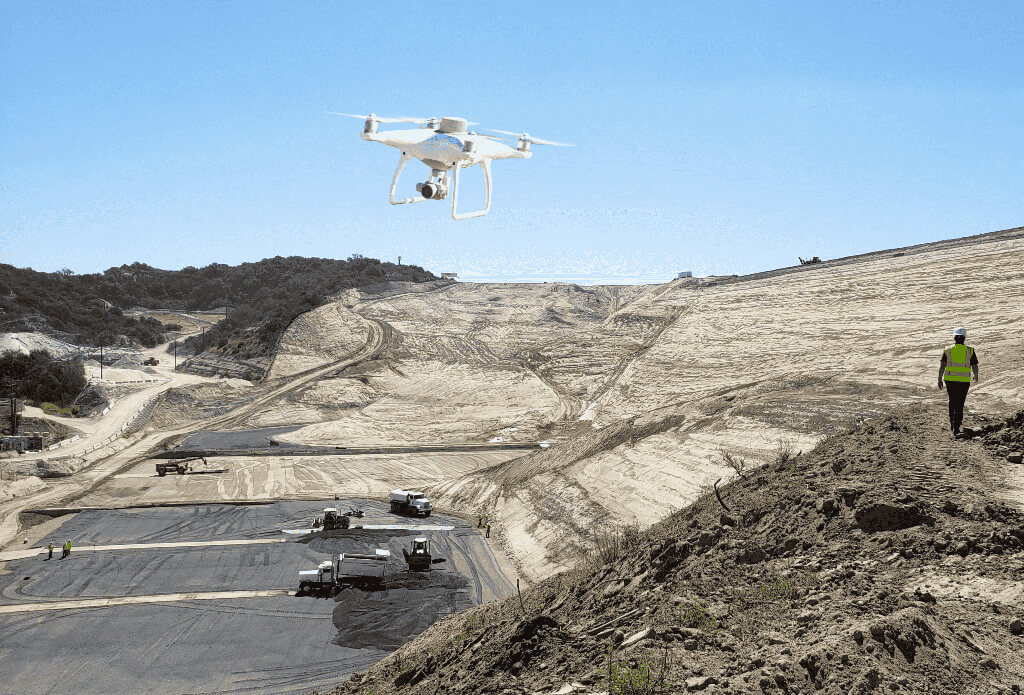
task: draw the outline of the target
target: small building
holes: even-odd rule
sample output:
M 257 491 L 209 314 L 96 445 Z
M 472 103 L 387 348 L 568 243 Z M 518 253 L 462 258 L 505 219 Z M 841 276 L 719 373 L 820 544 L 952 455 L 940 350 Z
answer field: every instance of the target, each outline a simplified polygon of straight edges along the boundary
M 678 273 L 677 277 L 678 279 L 691 278 L 692 276 L 692 271 L 682 271 Z
M 440 275 L 442 279 L 447 279 L 456 280 L 457 278 L 457 273 L 453 272 L 444 272 Z
M 42 450 L 43 440 L 42 436 L 22 435 L 4 435 L 0 441 L 0 450 L 12 450 L 20 452 L 31 451 L 38 451 Z

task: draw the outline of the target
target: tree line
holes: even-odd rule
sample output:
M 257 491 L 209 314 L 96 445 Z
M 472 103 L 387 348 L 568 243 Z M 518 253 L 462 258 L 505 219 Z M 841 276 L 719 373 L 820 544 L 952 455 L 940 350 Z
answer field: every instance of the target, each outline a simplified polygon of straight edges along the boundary
M 0 332 L 41 331 L 80 345 L 97 346 L 110 344 L 120 337 L 148 348 L 160 343 L 167 328 L 150 317 L 134 318 L 124 313 L 134 308 L 163 308 L 176 311 L 206 310 L 224 306 L 232 308 L 226 319 L 207 331 L 203 345 L 196 338 L 188 341 L 190 348 L 216 347 L 234 343 L 243 357 L 267 352 L 295 316 L 323 303 L 326 297 L 345 289 L 391 280 L 421 282 L 437 278 L 419 266 L 397 265 L 355 255 L 345 260 L 281 256 L 235 266 L 212 264 L 202 268 L 188 267 L 176 271 L 162 270 L 140 263 L 111 268 L 101 273 L 76 275 L 66 268 L 52 274 L 0 264 Z
M 34 350 L 27 354 L 10 350 L 0 355 L 0 397 L 25 399 L 40 402 L 52 402 L 64 407 L 74 401 L 86 386 L 85 368 L 81 361 L 56 360 L 46 350 Z

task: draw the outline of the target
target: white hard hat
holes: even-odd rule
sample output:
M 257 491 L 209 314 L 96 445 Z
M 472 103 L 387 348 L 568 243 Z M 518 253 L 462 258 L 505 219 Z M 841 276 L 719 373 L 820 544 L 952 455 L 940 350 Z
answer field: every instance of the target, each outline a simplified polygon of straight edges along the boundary
M 965 327 L 961 326 L 962 327 L 957 327 L 954 331 L 953 335 L 956 336 L 965 336 L 967 335 L 967 331 Z

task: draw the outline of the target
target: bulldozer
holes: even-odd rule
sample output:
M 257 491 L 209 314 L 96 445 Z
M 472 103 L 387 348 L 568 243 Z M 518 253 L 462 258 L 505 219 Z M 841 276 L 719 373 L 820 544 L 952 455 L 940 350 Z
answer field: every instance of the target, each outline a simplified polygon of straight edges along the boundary
M 428 538 L 423 537 L 418 537 L 413 539 L 411 552 L 403 548 L 403 552 L 410 571 L 427 571 L 431 569 L 431 565 L 445 562 L 446 558 L 432 558 L 430 551 Z

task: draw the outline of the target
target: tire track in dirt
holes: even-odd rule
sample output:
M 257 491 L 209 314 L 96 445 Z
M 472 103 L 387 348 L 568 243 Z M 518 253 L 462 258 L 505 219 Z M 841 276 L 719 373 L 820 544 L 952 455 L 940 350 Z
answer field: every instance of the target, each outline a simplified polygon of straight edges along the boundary
M 556 382 L 545 375 L 538 369 L 529 366 L 525 368 L 554 393 L 559 403 L 559 412 L 554 421 L 560 421 L 573 420 L 577 419 L 582 411 L 582 401 L 569 393 L 566 389 Z
M 0 546 L 4 545 L 17 534 L 20 527 L 18 516 L 26 509 L 51 504 L 57 500 L 72 500 L 91 492 L 113 475 L 146 460 L 151 452 L 164 449 L 174 442 L 202 430 L 234 424 L 271 402 L 304 387 L 309 383 L 352 365 L 376 357 L 390 343 L 393 333 L 391 327 L 381 320 L 367 318 L 372 324 L 365 346 L 356 353 L 330 364 L 288 377 L 286 382 L 256 397 L 250 402 L 225 415 L 197 422 L 170 432 L 155 433 L 124 449 L 107 457 L 97 459 L 79 470 L 75 476 L 33 495 L 18 498 L 0 508 L 4 516 L 0 524 Z
M 699 296 L 693 299 L 689 305 L 677 308 L 666 318 L 661 320 L 661 324 L 651 335 L 644 339 L 643 343 L 627 358 L 621 361 L 618 365 L 602 384 L 594 393 L 591 399 L 593 403 L 598 403 L 618 381 L 626 370 L 637 360 L 648 352 L 662 336 L 668 328 L 685 316 L 692 312 L 694 307 L 699 300 Z M 660 296 L 665 293 L 663 291 L 656 296 Z M 666 290 L 672 286 L 668 285 Z

